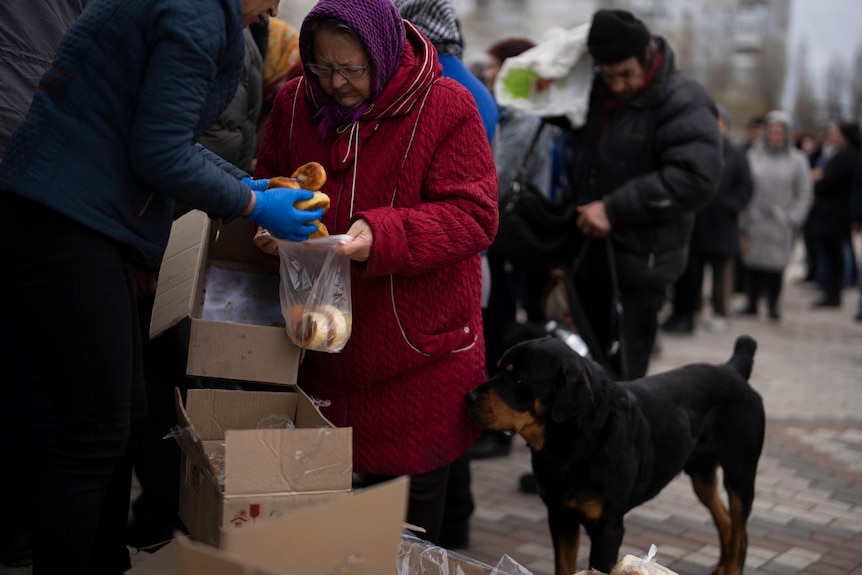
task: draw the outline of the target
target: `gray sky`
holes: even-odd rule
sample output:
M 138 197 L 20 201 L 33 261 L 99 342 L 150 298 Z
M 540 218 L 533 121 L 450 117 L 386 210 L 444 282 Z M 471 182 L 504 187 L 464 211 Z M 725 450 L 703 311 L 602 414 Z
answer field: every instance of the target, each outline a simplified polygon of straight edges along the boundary
M 794 62 L 799 44 L 804 40 L 807 44 L 808 55 L 807 68 L 813 80 L 817 83 L 815 90 L 819 96 L 823 93 L 823 76 L 833 57 L 838 56 L 842 59 L 845 66 L 849 68 L 856 52 L 862 44 L 862 0 L 793 0 L 791 9 L 789 38 L 788 69 L 789 74 L 786 94 L 785 105 L 789 105 L 795 85 L 794 73 L 795 69 Z

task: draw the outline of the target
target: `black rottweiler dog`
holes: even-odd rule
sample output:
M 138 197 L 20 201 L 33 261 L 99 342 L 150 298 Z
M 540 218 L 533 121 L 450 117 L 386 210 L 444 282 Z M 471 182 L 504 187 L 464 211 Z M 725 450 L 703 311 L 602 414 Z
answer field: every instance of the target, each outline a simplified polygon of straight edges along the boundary
M 752 508 L 757 467 L 764 439 L 765 414 L 761 397 L 748 383 L 757 344 L 752 337 L 738 337 L 731 359 L 723 365 L 693 364 L 628 382 L 613 382 L 598 364 L 575 353 L 561 340 L 550 337 L 530 340 L 513 346 L 502 356 L 499 373 L 468 394 L 472 417 L 486 429 L 515 431 L 525 439 L 532 453 L 532 466 L 540 495 L 546 506 L 555 555 L 556 575 L 570 575 L 576 571 L 580 529 L 583 524 L 591 542 L 589 566 L 606 574 L 617 561 L 624 532 L 624 513 L 656 496 L 682 470 L 691 477 L 695 493 L 711 513 L 719 534 L 721 553 L 715 575 L 741 575 L 747 548 L 746 524 Z M 718 490 L 717 467 L 721 465 L 729 506 L 724 505 Z

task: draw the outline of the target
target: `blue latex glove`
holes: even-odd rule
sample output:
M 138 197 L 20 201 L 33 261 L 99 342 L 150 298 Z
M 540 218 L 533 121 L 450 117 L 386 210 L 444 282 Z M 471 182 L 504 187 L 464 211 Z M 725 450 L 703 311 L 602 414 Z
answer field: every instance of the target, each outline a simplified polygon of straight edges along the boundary
M 272 233 L 276 237 L 293 241 L 304 241 L 318 229 L 316 225 L 307 223 L 319 219 L 323 216 L 323 208 L 308 211 L 296 209 L 294 205 L 297 201 L 306 200 L 313 198 L 313 192 L 304 189 L 282 188 L 274 188 L 266 191 L 252 191 L 255 195 L 255 203 L 253 211 L 245 218 L 255 222 Z
M 262 191 L 266 190 L 270 180 L 268 179 L 262 179 L 254 180 L 249 177 L 245 177 L 240 180 L 244 183 L 249 186 L 252 191 Z

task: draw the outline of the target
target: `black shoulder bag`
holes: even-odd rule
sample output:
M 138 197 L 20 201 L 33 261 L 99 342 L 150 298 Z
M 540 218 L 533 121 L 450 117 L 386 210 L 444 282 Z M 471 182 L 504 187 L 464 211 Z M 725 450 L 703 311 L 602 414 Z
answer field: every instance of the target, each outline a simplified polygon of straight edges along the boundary
M 546 124 L 543 119 L 534 135 L 513 180 L 509 194 L 501 199 L 498 231 L 488 253 L 493 257 L 507 261 L 516 266 L 537 267 L 551 267 L 565 260 L 570 250 L 571 235 L 577 212 L 574 203 L 555 204 L 547 199 L 527 177 L 527 164 Z

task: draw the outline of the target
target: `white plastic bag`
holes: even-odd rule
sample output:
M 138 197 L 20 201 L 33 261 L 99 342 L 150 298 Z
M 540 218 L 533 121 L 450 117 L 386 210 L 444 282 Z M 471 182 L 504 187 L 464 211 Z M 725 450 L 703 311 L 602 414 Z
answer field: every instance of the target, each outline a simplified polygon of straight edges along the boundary
M 565 116 L 575 129 L 585 124 L 593 78 L 593 62 L 587 48 L 587 40 L 590 24 L 586 23 L 572 29 L 563 31 L 517 56 L 506 58 L 495 81 L 494 91 L 498 104 L 511 109 L 546 117 Z
M 340 242 L 352 240 L 350 235 L 335 235 L 310 239 L 303 242 L 294 242 L 277 239 L 280 262 L 280 300 L 287 333 L 293 343 L 304 349 L 333 353 L 343 350 L 352 332 L 352 308 L 350 288 L 350 260 L 335 254 Z

